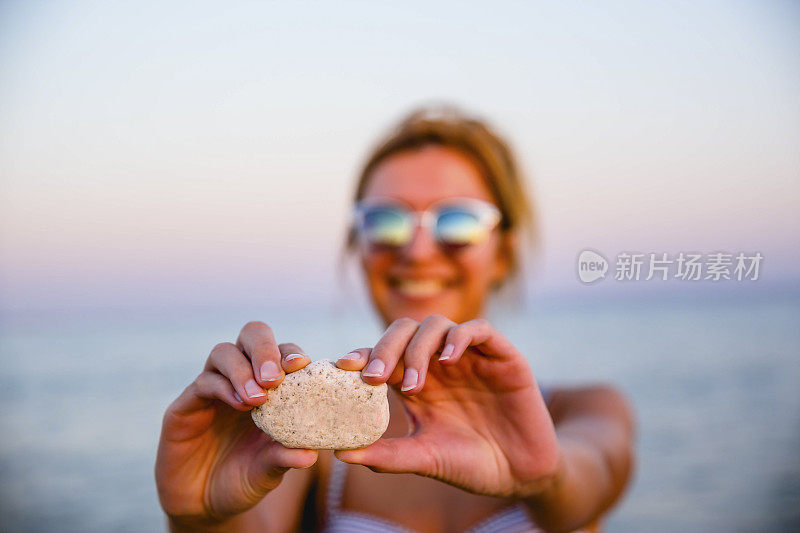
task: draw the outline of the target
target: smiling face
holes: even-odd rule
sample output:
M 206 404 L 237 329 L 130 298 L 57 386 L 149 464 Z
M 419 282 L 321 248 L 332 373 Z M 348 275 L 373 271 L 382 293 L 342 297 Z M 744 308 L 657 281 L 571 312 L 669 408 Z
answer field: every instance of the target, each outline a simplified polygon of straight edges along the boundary
M 425 228 L 417 226 L 411 241 L 405 247 L 392 251 L 364 248 L 360 250 L 361 262 L 375 308 L 387 325 L 397 318 L 408 317 L 420 321 L 432 314 L 440 314 L 460 323 L 481 316 L 492 285 L 508 273 L 510 237 L 496 227 L 485 242 L 449 252 L 441 248 Z M 419 149 L 407 150 L 390 155 L 376 166 L 365 189 L 363 198 L 389 197 L 399 200 L 420 212 L 436 201 L 452 197 L 469 197 L 495 203 L 493 196 L 478 167 L 468 156 L 455 149 L 437 145 L 429 145 Z

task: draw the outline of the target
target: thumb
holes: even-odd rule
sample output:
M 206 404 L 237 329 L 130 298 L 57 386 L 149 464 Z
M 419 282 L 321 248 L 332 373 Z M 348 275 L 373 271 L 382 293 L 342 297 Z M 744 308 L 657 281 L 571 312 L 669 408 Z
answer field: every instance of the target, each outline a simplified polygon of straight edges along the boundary
M 369 446 L 359 449 L 334 451 L 334 455 L 343 462 L 363 465 L 377 472 L 400 473 L 414 473 L 422 475 L 433 475 L 435 471 L 436 460 L 435 447 L 419 435 L 409 437 L 393 438 L 381 438 Z
M 249 486 L 259 493 L 265 494 L 277 487 L 281 480 L 284 473 L 291 468 L 306 468 L 311 466 L 318 460 L 318 451 L 308 449 L 291 449 L 285 447 L 277 441 L 272 441 L 263 448 L 249 464 L 246 471 L 246 478 Z

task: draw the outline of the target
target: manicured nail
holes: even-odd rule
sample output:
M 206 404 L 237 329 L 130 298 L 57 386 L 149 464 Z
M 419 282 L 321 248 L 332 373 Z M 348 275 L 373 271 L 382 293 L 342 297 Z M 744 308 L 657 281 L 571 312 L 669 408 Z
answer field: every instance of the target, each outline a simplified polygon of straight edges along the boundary
M 439 358 L 438 359 L 439 361 L 443 361 L 448 359 L 452 356 L 454 349 L 454 345 L 452 344 L 447 344 L 443 350 Z
M 267 361 L 261 366 L 260 371 L 261 379 L 265 381 L 274 381 L 280 379 L 280 371 L 277 366 L 275 362 L 271 361 Z
M 340 358 L 340 359 L 353 360 L 358 360 L 362 357 L 360 353 L 353 351 L 355 352 L 350 352 Z
M 257 384 L 255 380 L 252 379 L 246 382 L 244 387 L 248 397 L 253 398 L 257 398 L 266 396 L 266 394 L 262 388 Z
M 302 358 L 304 357 L 304 354 L 296 353 L 292 353 L 285 356 L 284 360 L 287 362 L 291 361 L 295 359 Z
M 385 370 L 385 366 L 384 362 L 378 359 L 374 359 L 366 367 L 363 372 L 363 376 L 370 377 L 380 377 Z
M 405 370 L 401 388 L 401 391 L 407 391 L 413 388 L 417 385 L 418 381 L 418 370 L 411 368 Z
M 241 398 L 235 390 L 233 393 L 233 394 L 237 401 L 241 403 L 243 403 L 242 399 Z

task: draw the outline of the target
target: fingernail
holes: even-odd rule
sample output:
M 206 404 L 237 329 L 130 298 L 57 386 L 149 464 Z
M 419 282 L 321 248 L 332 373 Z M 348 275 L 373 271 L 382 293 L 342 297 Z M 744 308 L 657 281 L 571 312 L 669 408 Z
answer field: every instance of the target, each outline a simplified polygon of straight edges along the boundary
M 401 391 L 407 391 L 413 388 L 417 385 L 418 381 L 418 370 L 411 368 L 405 370 L 401 388 Z
M 262 388 L 257 384 L 255 380 L 252 379 L 246 382 L 244 387 L 248 397 L 253 398 L 263 397 L 267 395 Z
M 274 381 L 280 379 L 280 372 L 275 362 L 271 361 L 267 361 L 261 366 L 260 371 L 261 379 L 267 381 Z
M 353 351 L 355 352 L 350 352 L 339 358 L 341 359 L 354 360 L 358 360 L 361 358 L 361 354 L 358 352 Z
M 369 363 L 366 367 L 363 372 L 363 376 L 370 377 L 380 377 L 385 369 L 385 363 L 377 358 Z
M 237 401 L 241 403 L 243 403 L 243 401 L 236 391 L 234 391 L 233 394 Z
M 292 361 L 292 360 L 304 357 L 304 354 L 296 353 L 292 353 L 287 355 L 286 355 L 284 359 L 287 362 Z
M 454 350 L 454 345 L 452 344 L 447 344 L 443 350 L 438 360 L 441 361 L 449 359 L 452 355 Z

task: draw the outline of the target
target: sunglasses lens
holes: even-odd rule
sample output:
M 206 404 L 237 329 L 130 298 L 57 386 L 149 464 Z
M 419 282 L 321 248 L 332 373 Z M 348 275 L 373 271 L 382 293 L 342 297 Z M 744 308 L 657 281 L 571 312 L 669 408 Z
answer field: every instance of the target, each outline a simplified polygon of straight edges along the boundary
M 440 211 L 436 227 L 437 237 L 442 243 L 452 246 L 461 246 L 480 243 L 486 236 L 486 230 L 475 213 L 463 208 L 452 207 Z
M 364 227 L 365 235 L 372 244 L 388 246 L 403 246 L 410 239 L 412 232 L 410 221 L 408 216 L 399 209 L 388 207 L 374 207 L 367 210 L 364 217 Z

